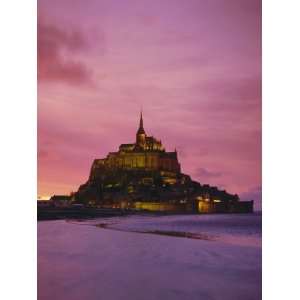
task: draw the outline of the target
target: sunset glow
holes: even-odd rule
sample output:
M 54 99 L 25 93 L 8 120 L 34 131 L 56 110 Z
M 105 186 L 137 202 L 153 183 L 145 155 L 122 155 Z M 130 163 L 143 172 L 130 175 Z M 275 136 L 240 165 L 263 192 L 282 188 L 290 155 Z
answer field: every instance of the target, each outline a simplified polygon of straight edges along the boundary
M 119 144 L 134 141 L 141 107 L 143 107 L 144 125 L 146 132 L 164 141 L 167 151 L 177 149 L 182 171 L 201 183 L 207 183 L 240 195 L 241 199 L 256 201 L 256 206 L 260 208 L 261 196 L 261 15 L 260 2 L 255 0 L 151 1 L 138 0 L 120 1 L 39 0 L 38 16 L 38 195 L 67 194 L 78 189 L 79 185 L 87 180 L 92 162 L 96 158 L 104 158 L 109 151 L 116 151 Z

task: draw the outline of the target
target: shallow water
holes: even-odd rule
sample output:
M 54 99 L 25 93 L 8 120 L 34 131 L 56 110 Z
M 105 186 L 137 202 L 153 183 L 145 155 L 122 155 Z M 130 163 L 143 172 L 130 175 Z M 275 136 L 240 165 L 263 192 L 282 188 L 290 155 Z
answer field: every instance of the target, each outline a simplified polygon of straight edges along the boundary
M 39 299 L 92 299 L 226 299 L 261 299 L 261 214 L 247 215 L 187 215 L 152 217 L 148 216 L 120 217 L 79 222 L 49 221 L 38 223 L 38 291 Z M 178 237 L 175 235 L 148 234 L 141 231 L 183 232 L 214 237 L 208 240 Z M 96 227 L 95 224 L 105 224 L 105 228 Z

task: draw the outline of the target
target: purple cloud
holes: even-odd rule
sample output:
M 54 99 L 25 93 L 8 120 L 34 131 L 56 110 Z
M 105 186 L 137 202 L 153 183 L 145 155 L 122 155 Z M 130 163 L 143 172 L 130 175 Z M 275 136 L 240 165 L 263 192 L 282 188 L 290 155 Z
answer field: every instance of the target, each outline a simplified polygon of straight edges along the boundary
M 220 172 L 209 171 L 208 169 L 202 168 L 198 168 L 195 172 L 194 174 L 198 177 L 201 178 L 213 178 L 222 176 L 222 173 Z
M 87 84 L 92 82 L 92 76 L 91 71 L 83 62 L 72 57 L 76 52 L 85 50 L 88 46 L 87 40 L 84 37 L 80 31 L 72 30 L 70 31 L 64 30 L 57 26 L 44 21 L 43 17 L 40 17 L 38 23 L 38 80 L 52 82 L 62 82 L 70 84 Z

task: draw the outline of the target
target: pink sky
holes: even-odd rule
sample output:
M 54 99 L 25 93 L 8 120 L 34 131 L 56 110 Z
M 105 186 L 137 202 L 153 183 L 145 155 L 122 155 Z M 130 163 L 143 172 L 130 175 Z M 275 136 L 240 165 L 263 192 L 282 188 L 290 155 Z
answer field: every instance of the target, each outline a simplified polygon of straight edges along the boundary
M 242 199 L 255 199 L 259 208 L 261 196 L 261 11 L 260 0 L 192 0 L 188 1 L 100 0 L 38 0 L 38 45 L 38 195 L 62 194 L 77 190 L 78 186 L 87 180 L 93 158 L 103 158 L 109 151 L 116 151 L 120 143 L 134 142 L 140 108 L 143 107 L 145 133 L 160 138 L 168 151 L 177 148 L 183 172 L 189 174 L 196 180 L 223 188 L 232 193 L 238 193 Z

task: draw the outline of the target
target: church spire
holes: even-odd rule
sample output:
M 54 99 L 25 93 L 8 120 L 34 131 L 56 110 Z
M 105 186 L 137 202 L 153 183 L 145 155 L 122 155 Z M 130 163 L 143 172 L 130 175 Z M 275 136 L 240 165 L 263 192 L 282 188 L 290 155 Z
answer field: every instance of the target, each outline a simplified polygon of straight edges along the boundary
M 145 134 L 145 132 L 143 126 L 143 118 L 142 111 L 141 109 L 140 117 L 139 128 L 137 133 L 140 134 Z

